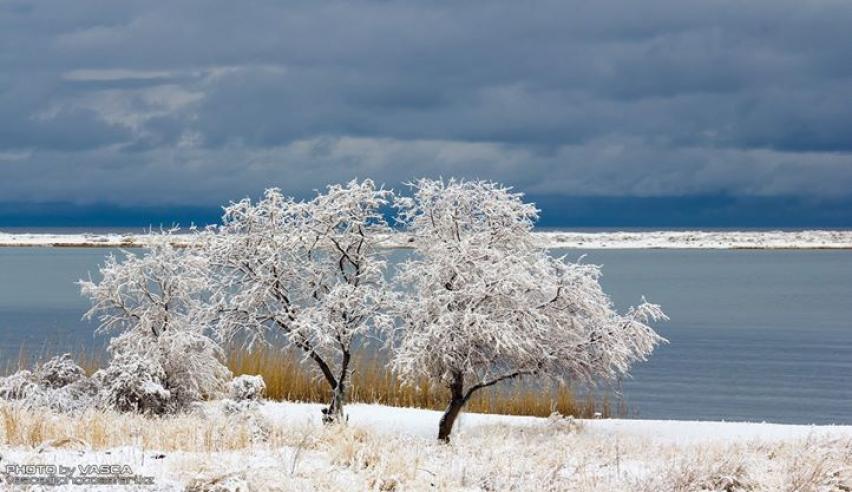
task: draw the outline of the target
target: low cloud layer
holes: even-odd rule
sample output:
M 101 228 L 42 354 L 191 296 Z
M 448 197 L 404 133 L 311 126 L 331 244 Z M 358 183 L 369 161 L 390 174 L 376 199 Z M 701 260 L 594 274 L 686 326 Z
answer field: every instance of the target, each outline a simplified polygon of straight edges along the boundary
M 418 175 L 496 178 L 531 194 L 642 197 L 721 195 L 764 197 L 789 196 L 834 200 L 852 197 L 852 6 L 844 1 L 679 2 L 674 0 L 579 2 L 320 2 L 226 1 L 120 2 L 82 0 L 73 2 L 2 2 L 0 15 L 0 202 L 106 202 L 124 205 L 211 205 L 277 186 L 301 195 L 332 181 L 369 176 L 393 186 Z

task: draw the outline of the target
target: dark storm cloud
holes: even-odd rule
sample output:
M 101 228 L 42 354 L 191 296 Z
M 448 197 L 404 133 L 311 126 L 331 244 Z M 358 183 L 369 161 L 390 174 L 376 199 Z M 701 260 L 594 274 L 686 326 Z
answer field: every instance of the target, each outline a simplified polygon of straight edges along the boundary
M 371 176 L 392 185 L 419 175 L 456 175 L 500 179 L 530 193 L 646 197 L 690 195 L 795 196 L 831 199 L 852 196 L 852 3 L 838 1 L 588 2 L 323 2 L 227 1 L 123 2 L 81 0 L 73 2 L 5 2 L 0 5 L 0 185 L 0 201 L 58 201 L 208 205 L 277 185 L 298 194 L 353 176 Z

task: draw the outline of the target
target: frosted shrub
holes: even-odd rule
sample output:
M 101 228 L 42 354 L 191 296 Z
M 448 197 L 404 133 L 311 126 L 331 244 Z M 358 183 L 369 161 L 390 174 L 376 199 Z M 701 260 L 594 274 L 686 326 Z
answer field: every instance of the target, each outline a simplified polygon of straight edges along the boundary
M 38 367 L 33 374 L 39 386 L 39 391 L 33 393 L 27 400 L 28 406 L 46 408 L 59 412 L 72 412 L 81 411 L 95 406 L 97 401 L 98 387 L 96 383 L 87 377 L 84 370 L 72 360 L 70 354 L 65 354 L 52 358 Z
M 80 282 L 82 293 L 92 299 L 92 306 L 85 316 L 101 321 L 97 332 L 116 334 L 108 346 L 113 358 L 104 373 L 117 378 L 116 382 L 105 380 L 111 386 L 105 398 L 111 408 L 158 413 L 182 408 L 192 402 L 221 395 L 225 383 L 230 377 L 230 372 L 222 362 L 223 354 L 217 343 L 205 334 L 208 323 L 200 306 L 207 293 L 206 258 L 193 249 L 179 249 L 171 246 L 167 234 L 142 255 L 124 251 L 123 259 L 111 254 L 100 269 L 102 280 L 97 283 L 91 280 Z
M 51 406 L 54 410 L 66 412 L 74 412 L 96 407 L 98 405 L 100 389 L 97 382 L 92 378 L 84 376 L 79 379 L 57 390 L 57 396 L 64 397 L 55 399 Z
M 127 370 L 127 362 L 144 364 L 149 368 L 146 373 L 168 392 L 170 401 L 165 408 L 173 410 L 182 409 L 194 402 L 222 396 L 224 384 L 231 378 L 230 372 L 220 361 L 223 356 L 219 347 L 208 337 L 194 332 L 175 332 L 167 331 L 153 340 L 147 340 L 140 344 L 138 339 L 130 335 L 124 334 L 112 340 L 111 349 L 114 354 L 107 369 L 119 374 Z M 132 379 L 124 378 L 131 386 L 135 384 Z M 149 411 L 146 407 L 140 411 Z M 131 388 L 129 393 L 136 391 Z
M 224 384 L 230 377 L 230 371 L 219 362 L 221 355 L 219 347 L 207 337 L 196 334 L 167 332 L 153 341 L 152 346 L 138 346 L 132 337 L 122 335 L 113 340 L 112 349 L 114 354 L 107 368 L 96 375 L 105 385 L 103 400 L 107 407 L 122 411 L 136 411 L 144 413 L 162 413 L 184 409 L 194 402 L 221 396 Z
M 222 397 L 226 383 L 232 376 L 228 368 L 221 362 L 224 356 L 219 346 L 210 338 L 199 333 L 189 332 L 166 332 L 158 340 L 160 363 L 166 375 L 165 385 L 170 390 L 178 405 L 182 407 L 192 402 Z
M 40 366 L 35 375 L 41 386 L 48 388 L 61 388 L 82 379 L 86 377 L 84 370 L 71 359 L 70 354 L 67 353 L 60 356 L 54 357 L 49 360 Z
M 98 389 L 96 384 L 86 376 L 83 370 L 71 360 L 69 354 L 59 357 L 55 357 L 33 371 L 23 370 L 0 380 L 0 398 L 13 401 L 23 407 L 33 409 L 41 408 L 61 412 L 77 412 L 96 405 Z
M 0 379 L 0 398 L 7 400 L 19 400 L 24 399 L 28 396 L 39 390 L 35 377 L 31 371 L 27 370 L 21 370 L 9 376 Z
M 163 414 L 174 410 L 175 405 L 171 392 L 164 388 L 165 372 L 159 362 L 152 358 L 143 357 L 130 353 L 116 355 L 107 367 L 97 372 L 92 378 L 101 386 L 100 398 L 102 406 L 109 409 L 126 412 L 134 412 L 154 414 Z
M 19 402 L 27 408 L 41 408 L 63 413 L 72 413 L 79 412 L 96 407 L 98 403 L 99 388 L 96 382 L 85 376 L 73 382 L 60 388 L 48 388 L 40 387 L 28 395 L 25 399 Z
M 262 399 L 266 386 L 262 376 L 258 375 L 241 375 L 228 383 L 229 397 L 235 401 L 258 401 Z

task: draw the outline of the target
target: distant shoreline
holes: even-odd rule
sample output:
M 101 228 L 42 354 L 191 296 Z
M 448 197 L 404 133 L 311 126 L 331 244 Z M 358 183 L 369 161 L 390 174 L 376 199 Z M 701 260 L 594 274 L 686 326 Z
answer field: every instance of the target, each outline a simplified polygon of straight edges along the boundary
M 614 231 L 604 232 L 536 231 L 534 235 L 541 246 L 552 249 L 757 249 L 762 250 L 807 249 L 852 249 L 852 230 L 755 231 L 714 231 L 663 230 L 659 231 Z M 133 248 L 145 247 L 164 238 L 155 234 L 106 233 L 98 234 L 7 233 L 0 231 L 0 247 Z M 389 235 L 384 246 L 390 248 L 407 248 L 408 238 L 404 233 Z M 175 246 L 190 246 L 189 235 L 183 236 L 179 234 L 168 237 Z

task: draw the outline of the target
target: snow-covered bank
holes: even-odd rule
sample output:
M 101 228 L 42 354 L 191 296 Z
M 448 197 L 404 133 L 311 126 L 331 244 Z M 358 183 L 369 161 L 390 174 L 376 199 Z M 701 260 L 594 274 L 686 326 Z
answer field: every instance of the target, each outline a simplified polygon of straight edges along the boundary
M 654 231 L 626 232 L 622 231 L 600 232 L 541 231 L 533 233 L 541 246 L 549 248 L 584 249 L 852 249 L 852 230 L 810 230 L 806 231 Z M 164 236 L 144 234 L 53 234 L 31 233 L 5 233 L 0 230 L 0 247 L 143 247 L 155 241 L 162 241 Z M 388 248 L 405 248 L 408 242 L 404 234 L 399 234 L 387 238 L 383 245 Z M 172 243 L 182 246 L 190 245 L 191 236 L 178 235 L 167 237 Z
M 551 248 L 602 249 L 646 249 L 659 248 L 682 249 L 852 249 L 852 231 L 809 230 L 811 231 L 654 231 L 630 232 L 535 232 L 541 246 Z
M 87 233 L 79 234 L 37 233 L 7 233 L 0 231 L 0 247 L 141 247 L 151 244 L 155 241 L 161 240 L 164 236 L 156 234 L 120 234 L 116 233 L 104 234 L 91 234 Z M 190 241 L 188 235 L 185 239 L 176 235 L 168 238 L 173 242 L 182 245 L 188 245 Z
M 628 437 L 657 442 L 675 442 L 688 443 L 715 441 L 731 442 L 756 440 L 769 441 L 814 438 L 844 437 L 852 440 L 852 425 L 798 425 L 746 422 L 616 419 L 575 419 L 588 434 L 604 437 Z M 415 408 L 398 408 L 367 404 L 351 404 L 345 408 L 351 424 L 381 433 L 392 433 L 434 439 L 442 412 Z M 300 422 L 320 424 L 321 410 L 325 405 L 281 402 L 268 402 L 261 409 L 262 414 L 275 423 Z M 458 424 L 460 429 L 471 432 L 477 428 L 498 425 L 506 425 L 516 427 L 546 427 L 552 423 L 549 419 L 536 417 L 463 413 Z
M 623 420 L 576 421 L 563 418 L 537 418 L 464 414 L 450 445 L 440 444 L 435 438 L 440 412 L 369 405 L 348 405 L 349 423 L 343 427 L 322 425 L 319 421 L 319 405 L 271 402 L 240 414 L 221 413 L 219 404 L 211 404 L 197 414 L 150 419 L 128 414 L 85 414 L 79 417 L 20 412 L 0 406 L 3 444 L 0 448 L 4 469 L 0 484 L 12 477 L 44 476 L 45 466 L 64 467 L 79 479 L 88 465 L 113 465 L 125 475 L 154 483 L 138 490 L 569 490 L 588 491 L 623 490 L 848 490 L 852 483 L 852 426 L 807 426 L 742 423 Z M 94 474 L 94 478 L 114 479 L 115 473 Z M 68 490 L 92 490 L 81 486 L 67 486 Z M 10 465 L 32 465 L 28 468 L 9 469 Z

